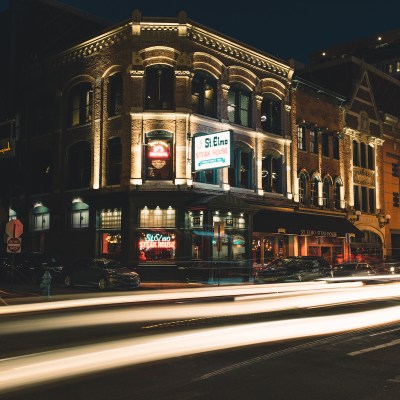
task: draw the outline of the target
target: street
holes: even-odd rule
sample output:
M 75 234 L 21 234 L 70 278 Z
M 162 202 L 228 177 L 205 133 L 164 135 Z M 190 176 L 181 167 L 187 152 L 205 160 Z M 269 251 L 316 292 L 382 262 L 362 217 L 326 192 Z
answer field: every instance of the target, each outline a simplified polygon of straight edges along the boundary
M 0 345 L 2 359 L 0 365 L 0 388 L 2 399 L 88 399 L 95 391 L 97 399 L 170 399 L 257 398 L 394 399 L 400 395 L 399 343 L 400 321 L 399 297 L 400 285 L 396 283 L 381 285 L 360 285 L 356 282 L 325 285 L 313 282 L 306 284 L 263 285 L 216 288 L 195 288 L 188 290 L 154 290 L 131 294 L 122 293 L 63 300 L 58 298 L 48 302 L 17 304 L 0 308 L 2 325 Z

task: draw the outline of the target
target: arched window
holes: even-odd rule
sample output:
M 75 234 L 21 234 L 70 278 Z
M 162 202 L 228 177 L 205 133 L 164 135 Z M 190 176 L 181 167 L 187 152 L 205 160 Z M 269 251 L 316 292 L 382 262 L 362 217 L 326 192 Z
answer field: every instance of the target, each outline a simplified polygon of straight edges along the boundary
M 352 143 L 353 149 L 353 164 L 354 166 L 358 166 L 360 165 L 359 152 L 359 145 L 357 141 L 355 140 L 354 139 Z
M 262 158 L 262 187 L 265 192 L 282 193 L 282 156 L 278 153 L 276 154 L 265 154 Z
M 263 131 L 264 131 L 276 134 L 281 134 L 281 114 L 282 104 L 280 100 L 273 96 L 269 95 L 265 95 L 262 101 L 261 108 L 261 124 Z
M 307 204 L 308 195 L 307 186 L 307 182 L 308 180 L 306 174 L 302 172 L 299 176 L 299 203 L 305 205 Z
M 68 181 L 67 183 L 68 189 L 72 189 L 83 188 L 89 187 L 91 178 L 91 156 L 90 143 L 83 141 L 76 143 L 69 147 L 67 160 L 68 164 L 67 170 L 68 172 Z
M 332 182 L 331 179 L 329 177 L 325 177 L 323 181 L 323 205 L 328 208 L 332 207 L 331 206 L 331 199 L 330 201 L 331 193 Z
M 242 84 L 237 82 L 232 82 L 228 94 L 228 118 L 230 122 L 241 125 L 251 127 L 251 91 Z
M 203 72 L 197 72 L 193 78 L 192 83 L 192 89 L 191 91 L 193 112 L 203 115 L 211 117 L 216 117 L 217 91 L 217 80 L 208 73 L 201 71 Z
M 53 173 L 52 168 L 52 153 L 49 151 L 40 151 L 32 153 L 31 157 L 30 176 L 31 193 L 46 193 L 51 190 Z
M 106 177 L 108 185 L 117 185 L 121 183 L 122 160 L 122 156 L 121 137 L 115 137 L 107 140 L 107 164 Z
M 310 195 L 311 205 L 316 207 L 319 206 L 318 197 L 318 185 L 320 181 L 319 180 L 317 177 L 313 177 L 312 181 L 311 179 L 310 190 Z
M 122 74 L 118 72 L 110 76 L 108 82 L 108 116 L 110 117 L 120 115 L 122 111 L 123 93 L 123 85 Z
M 83 82 L 76 85 L 70 90 L 68 100 L 68 126 L 73 127 L 89 123 L 92 121 L 92 112 L 93 92 L 91 83 L 87 82 Z
M 252 183 L 253 176 L 252 172 L 253 166 L 253 150 L 246 145 L 242 144 L 237 144 L 234 152 L 233 163 L 233 167 L 229 167 L 229 182 L 230 186 L 242 188 L 247 189 L 253 189 L 253 181 Z
M 174 70 L 172 67 L 164 65 L 153 65 L 146 68 L 145 81 L 145 106 L 147 110 L 172 110 L 174 107 Z
M 342 185 L 341 184 L 339 181 L 336 181 L 334 187 L 334 203 L 333 205 L 335 209 L 339 209 L 341 208 L 341 204 L 340 199 L 341 201 L 340 194 L 340 189 Z

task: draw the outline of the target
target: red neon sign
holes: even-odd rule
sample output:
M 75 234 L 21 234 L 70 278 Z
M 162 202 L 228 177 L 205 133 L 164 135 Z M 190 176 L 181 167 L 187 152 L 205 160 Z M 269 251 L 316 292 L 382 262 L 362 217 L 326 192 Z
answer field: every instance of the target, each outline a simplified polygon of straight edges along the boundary
M 156 141 L 155 142 L 151 142 L 148 144 L 149 148 L 148 154 L 148 158 L 155 159 L 166 159 L 170 158 L 169 146 L 166 142 Z

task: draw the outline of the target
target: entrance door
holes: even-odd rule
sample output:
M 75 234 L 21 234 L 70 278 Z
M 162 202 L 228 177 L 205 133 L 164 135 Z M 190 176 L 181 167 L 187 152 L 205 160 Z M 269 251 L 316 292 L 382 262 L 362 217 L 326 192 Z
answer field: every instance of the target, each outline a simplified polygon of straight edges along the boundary
M 321 246 L 321 257 L 322 257 L 326 260 L 331 264 L 332 264 L 332 248 L 330 245 L 329 247 L 325 246 Z

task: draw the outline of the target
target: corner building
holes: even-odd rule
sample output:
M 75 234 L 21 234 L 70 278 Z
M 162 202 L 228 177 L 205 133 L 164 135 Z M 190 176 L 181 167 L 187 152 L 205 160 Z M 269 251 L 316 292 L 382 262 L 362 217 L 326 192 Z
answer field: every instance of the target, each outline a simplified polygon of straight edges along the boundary
M 25 71 L 26 86 L 20 99 L 21 125 L 17 156 L 24 165 L 22 179 L 13 185 L 10 201 L 10 218 L 19 218 L 25 224 L 24 245 L 26 250 L 45 251 L 61 255 L 66 260 L 84 256 L 105 256 L 119 259 L 137 267 L 144 279 L 155 274 L 166 279 L 177 277 L 180 265 L 197 267 L 222 262 L 243 276 L 248 274 L 254 252 L 253 215 L 262 208 L 275 207 L 292 208 L 292 177 L 290 161 L 291 133 L 290 87 L 293 69 L 285 62 L 188 20 L 183 12 L 176 18 L 144 18 L 136 9 L 129 20 L 83 42 L 33 62 Z M 192 146 L 194 134 L 233 131 L 231 167 L 192 172 Z M 216 227 L 223 227 L 223 234 L 218 236 Z

